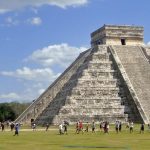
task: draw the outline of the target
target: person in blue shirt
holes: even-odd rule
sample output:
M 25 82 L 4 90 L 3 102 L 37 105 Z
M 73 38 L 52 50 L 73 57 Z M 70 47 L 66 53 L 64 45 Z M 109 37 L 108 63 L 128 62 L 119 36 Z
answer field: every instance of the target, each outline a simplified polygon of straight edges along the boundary
M 15 132 L 14 136 L 18 135 L 17 136 L 20 134 L 19 133 L 19 124 L 16 124 L 15 127 Z

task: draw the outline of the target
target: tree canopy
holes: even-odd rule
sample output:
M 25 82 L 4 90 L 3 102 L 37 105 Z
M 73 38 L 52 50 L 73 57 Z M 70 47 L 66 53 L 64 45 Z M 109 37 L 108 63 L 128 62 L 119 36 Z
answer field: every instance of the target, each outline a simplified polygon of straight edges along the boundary
M 8 120 L 13 121 L 29 106 L 29 103 L 23 103 L 13 102 L 11 103 L 0 103 L 0 122 L 3 122 Z

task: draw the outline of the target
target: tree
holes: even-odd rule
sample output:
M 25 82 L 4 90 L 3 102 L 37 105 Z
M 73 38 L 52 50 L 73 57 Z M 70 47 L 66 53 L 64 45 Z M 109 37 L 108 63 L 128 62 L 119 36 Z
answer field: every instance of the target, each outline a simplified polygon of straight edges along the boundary
M 0 122 L 6 121 L 9 120 L 13 121 L 16 117 L 16 115 L 12 108 L 10 107 L 8 103 L 1 103 L 0 106 Z
M 9 103 L 0 103 L 0 122 L 1 122 L 9 120 L 14 121 L 27 107 L 31 104 L 29 103 L 24 103 L 13 102 Z

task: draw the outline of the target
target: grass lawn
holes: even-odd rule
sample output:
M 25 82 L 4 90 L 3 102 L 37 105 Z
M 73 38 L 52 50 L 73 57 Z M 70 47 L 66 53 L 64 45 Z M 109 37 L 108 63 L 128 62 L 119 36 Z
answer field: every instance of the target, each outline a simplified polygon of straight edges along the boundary
M 137 126 L 135 130 L 131 135 L 128 130 L 124 129 L 121 133 L 117 134 L 115 133 L 114 129 L 115 128 L 111 126 L 111 130 L 109 134 L 105 134 L 98 131 L 95 133 L 90 133 L 92 132 L 81 134 L 83 133 L 77 134 L 75 134 L 75 131 L 73 127 L 69 127 L 68 130 L 68 135 L 60 135 L 58 134 L 58 130 L 50 130 L 46 132 L 47 131 L 20 131 L 20 132 L 19 136 L 13 136 L 14 132 L 7 131 L 1 132 L 0 133 L 0 150 L 92 150 L 96 149 L 105 150 L 150 150 L 150 132 L 146 130 L 144 134 L 140 134 L 139 131 L 139 126 Z

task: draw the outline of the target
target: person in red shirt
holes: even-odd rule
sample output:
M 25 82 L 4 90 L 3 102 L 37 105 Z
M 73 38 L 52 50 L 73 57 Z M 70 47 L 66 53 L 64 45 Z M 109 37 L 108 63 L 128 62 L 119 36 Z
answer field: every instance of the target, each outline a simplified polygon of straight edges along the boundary
M 83 124 L 81 120 L 79 123 L 79 133 L 81 130 L 83 135 Z

